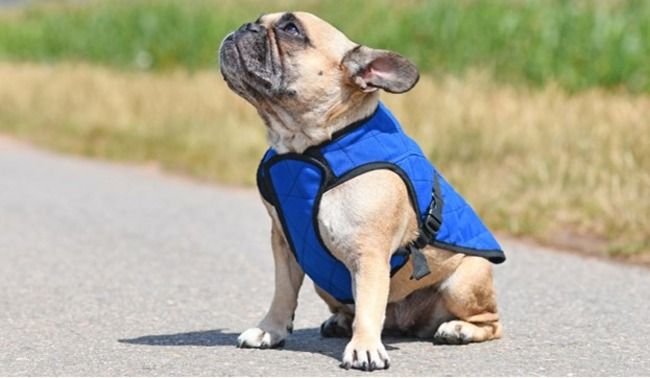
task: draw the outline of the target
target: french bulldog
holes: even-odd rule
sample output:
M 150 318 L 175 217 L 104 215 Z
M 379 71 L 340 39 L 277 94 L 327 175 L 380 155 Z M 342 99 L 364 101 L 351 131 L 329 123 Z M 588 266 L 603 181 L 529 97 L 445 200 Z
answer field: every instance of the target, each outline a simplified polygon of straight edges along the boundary
M 415 64 L 395 52 L 375 49 L 352 42 L 341 31 L 312 14 L 301 12 L 283 12 L 263 15 L 226 36 L 219 50 L 221 72 L 230 89 L 254 106 L 266 126 L 270 149 L 262 164 L 271 165 L 258 172 L 258 179 L 264 181 L 263 200 L 272 221 L 272 246 L 275 268 L 275 292 L 269 309 L 258 325 L 243 332 L 238 339 L 238 347 L 267 348 L 281 346 L 292 331 L 294 314 L 305 271 L 319 275 L 318 268 L 299 260 L 307 259 L 314 242 L 346 270 L 352 297 L 348 302 L 316 283 L 315 289 L 333 314 L 321 326 L 322 337 L 350 337 L 343 353 L 341 367 L 366 370 L 387 369 L 391 362 L 382 341 L 382 334 L 398 334 L 430 339 L 437 343 L 460 344 L 490 340 L 501 337 L 502 329 L 498 314 L 490 260 L 469 248 L 448 248 L 441 242 L 418 244 L 396 270 L 392 262 L 402 250 L 409 249 L 422 233 L 422 217 L 414 202 L 413 190 L 407 176 L 417 174 L 417 167 L 403 174 L 387 165 L 377 165 L 329 185 L 314 188 L 315 197 L 306 202 L 307 210 L 299 210 L 313 218 L 313 225 L 303 233 L 291 231 L 306 220 L 292 221 L 295 194 L 286 179 L 265 176 L 298 170 L 307 176 L 321 171 L 320 165 L 335 164 L 326 157 L 339 151 L 328 146 L 347 132 L 361 135 L 371 120 L 380 117 L 388 122 L 394 122 L 379 100 L 380 90 L 398 94 L 408 91 L 418 82 L 419 74 Z M 323 170 L 323 181 L 330 180 L 335 166 Z M 382 133 L 388 142 L 398 132 L 391 129 Z M 361 156 L 368 147 L 354 147 Z M 440 197 L 440 205 L 451 200 Z M 433 234 L 442 232 L 439 223 Z M 426 269 L 423 275 L 416 274 L 420 268 Z M 436 178 L 433 191 L 440 185 Z M 385 114 L 376 115 L 380 107 Z M 317 235 L 313 242 L 307 237 Z M 281 164 L 295 164 L 283 168 Z

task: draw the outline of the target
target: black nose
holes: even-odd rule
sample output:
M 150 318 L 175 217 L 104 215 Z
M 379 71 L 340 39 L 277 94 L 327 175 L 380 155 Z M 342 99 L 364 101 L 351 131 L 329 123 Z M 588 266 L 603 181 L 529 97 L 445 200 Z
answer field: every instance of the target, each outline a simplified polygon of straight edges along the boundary
M 239 29 L 240 32 L 248 31 L 249 32 L 258 32 L 262 31 L 262 26 L 256 23 L 245 23 L 247 24 L 243 24 Z

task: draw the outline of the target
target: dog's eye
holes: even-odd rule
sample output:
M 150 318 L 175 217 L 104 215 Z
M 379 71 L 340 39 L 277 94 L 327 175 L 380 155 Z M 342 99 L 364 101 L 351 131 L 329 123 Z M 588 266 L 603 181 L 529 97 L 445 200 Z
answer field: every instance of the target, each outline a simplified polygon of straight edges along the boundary
M 295 23 L 290 22 L 286 24 L 280 29 L 289 34 L 297 36 L 298 35 L 300 35 L 300 32 Z

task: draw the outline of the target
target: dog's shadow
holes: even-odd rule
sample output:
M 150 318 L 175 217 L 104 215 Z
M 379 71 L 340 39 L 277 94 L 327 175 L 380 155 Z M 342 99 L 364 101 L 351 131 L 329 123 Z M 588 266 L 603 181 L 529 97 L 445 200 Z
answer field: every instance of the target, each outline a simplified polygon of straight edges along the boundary
M 205 347 L 224 346 L 230 346 L 235 347 L 239 333 L 225 332 L 221 329 L 207 330 L 172 334 L 152 335 L 148 335 L 130 339 L 120 339 L 119 342 L 130 344 L 160 346 L 201 346 Z M 346 338 L 322 338 L 318 328 L 296 329 L 280 349 L 296 352 L 318 353 L 334 359 L 339 359 L 348 341 Z M 397 342 L 398 339 L 393 337 L 383 340 L 387 350 L 399 349 L 390 345 L 391 342 Z M 406 341 L 403 337 L 398 341 Z

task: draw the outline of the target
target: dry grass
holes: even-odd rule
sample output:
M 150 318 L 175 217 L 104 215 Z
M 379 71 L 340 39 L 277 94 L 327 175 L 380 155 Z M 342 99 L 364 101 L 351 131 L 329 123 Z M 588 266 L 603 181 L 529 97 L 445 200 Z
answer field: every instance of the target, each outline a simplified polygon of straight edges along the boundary
M 650 250 L 650 97 L 593 90 L 571 96 L 554 87 L 534 91 L 496 85 L 478 74 L 461 80 L 452 78 L 442 81 L 424 78 L 413 92 L 400 96 L 385 96 L 385 100 L 447 178 L 459 188 L 493 228 L 517 235 L 531 235 L 543 241 L 567 235 L 586 235 L 606 241 L 610 253 L 633 253 Z M 216 72 L 202 72 L 192 75 L 180 72 L 169 75 L 122 73 L 86 65 L 45 65 L 0 63 L 0 130 L 58 150 L 114 159 L 156 162 L 169 169 L 216 181 L 238 184 L 252 184 L 256 165 L 265 147 L 263 126 L 250 106 L 229 92 Z
M 185 172 L 195 176 L 224 182 L 250 184 L 265 140 L 258 118 L 244 102 L 238 101 L 222 83 L 220 76 L 210 72 L 193 74 L 178 73 L 162 76 L 151 74 L 121 73 L 85 65 L 46 66 L 27 64 L 0 64 L 0 130 L 9 132 L 57 150 L 113 159 L 156 162 L 168 169 Z

